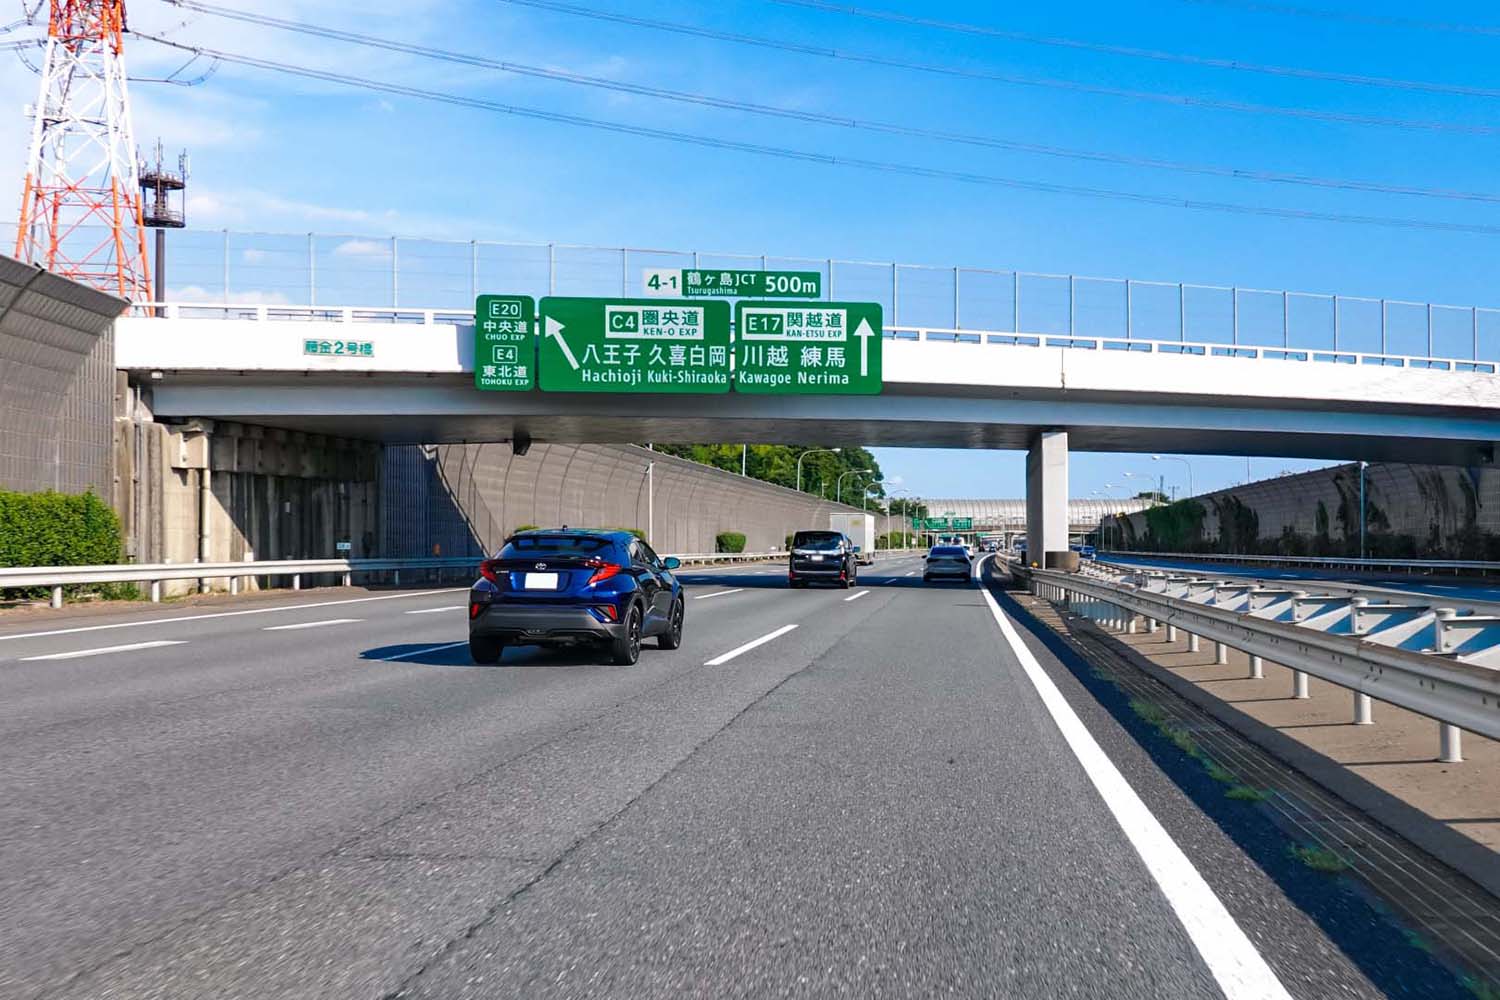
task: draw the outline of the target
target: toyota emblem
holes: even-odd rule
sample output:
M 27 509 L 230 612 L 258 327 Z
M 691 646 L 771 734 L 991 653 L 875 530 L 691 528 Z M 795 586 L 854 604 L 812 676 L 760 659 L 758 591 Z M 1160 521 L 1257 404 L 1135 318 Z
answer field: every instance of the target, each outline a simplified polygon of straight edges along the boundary
M 547 563 L 543 562 L 536 563 L 534 568 L 537 570 L 545 570 L 547 567 Z

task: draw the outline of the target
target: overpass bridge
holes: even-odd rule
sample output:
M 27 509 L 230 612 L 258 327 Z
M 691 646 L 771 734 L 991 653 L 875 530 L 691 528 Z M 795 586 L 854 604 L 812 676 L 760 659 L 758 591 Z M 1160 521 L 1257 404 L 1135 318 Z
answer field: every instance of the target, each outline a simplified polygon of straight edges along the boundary
M 316 433 L 397 442 L 447 443 L 489 441 L 641 442 L 735 441 L 1027 450 L 1030 552 L 1066 550 L 1068 450 L 1254 455 L 1478 465 L 1491 464 L 1500 430 L 1500 382 L 1491 363 L 1459 360 L 981 331 L 890 326 L 885 329 L 884 392 L 877 396 L 579 394 L 547 392 L 485 393 L 474 389 L 472 314 L 442 311 L 167 304 L 163 315 L 122 316 L 115 324 L 116 364 L 149 391 L 152 411 L 162 417 L 222 419 Z M 308 337 L 350 339 L 369 346 L 367 355 L 336 357 L 304 353 Z

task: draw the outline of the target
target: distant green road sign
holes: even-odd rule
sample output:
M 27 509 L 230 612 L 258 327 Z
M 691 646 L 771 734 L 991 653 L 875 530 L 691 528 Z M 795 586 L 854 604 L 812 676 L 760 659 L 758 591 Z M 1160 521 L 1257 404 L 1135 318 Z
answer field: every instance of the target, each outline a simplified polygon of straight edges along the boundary
M 822 296 L 822 273 L 814 271 L 784 271 L 648 268 L 643 271 L 643 286 L 648 296 L 684 296 L 692 298 L 776 298 L 817 299 Z
M 925 528 L 930 531 L 937 530 L 948 530 L 950 526 L 948 517 L 930 517 L 925 519 Z
M 539 304 L 540 342 L 538 350 L 541 388 L 547 392 L 727 393 L 730 388 L 730 328 L 728 303 L 653 299 L 544 297 Z
M 972 517 L 956 517 L 951 520 L 951 525 L 954 530 L 961 531 L 969 531 L 973 529 L 973 521 Z
M 497 391 L 530 390 L 536 384 L 535 301 L 529 296 L 505 295 L 481 295 L 476 298 L 474 369 L 475 386 L 479 389 Z
M 875 303 L 836 303 L 792 304 L 741 300 L 735 307 L 737 336 L 735 386 L 737 392 L 777 394 L 879 394 L 882 387 L 882 309 Z

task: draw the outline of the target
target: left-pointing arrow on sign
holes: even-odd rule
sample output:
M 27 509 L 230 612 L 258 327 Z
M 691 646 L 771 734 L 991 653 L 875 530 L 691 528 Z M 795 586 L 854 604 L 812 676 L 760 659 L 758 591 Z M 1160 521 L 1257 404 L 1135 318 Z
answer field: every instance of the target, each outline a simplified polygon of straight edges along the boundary
M 580 366 L 563 335 L 564 326 L 551 316 L 545 318 L 545 335 L 555 341 L 573 370 L 578 370 Z

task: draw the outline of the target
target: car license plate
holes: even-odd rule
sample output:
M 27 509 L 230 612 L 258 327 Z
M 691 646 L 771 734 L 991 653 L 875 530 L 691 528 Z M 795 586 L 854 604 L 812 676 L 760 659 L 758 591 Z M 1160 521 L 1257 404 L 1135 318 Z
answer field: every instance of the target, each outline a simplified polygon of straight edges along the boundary
M 815 562 L 819 562 L 823 560 L 823 556 L 819 554 L 815 554 L 811 556 L 811 560 Z
M 524 589 L 539 589 L 556 590 L 558 586 L 559 574 L 554 572 L 543 573 L 533 572 L 526 572 L 524 576 L 523 583 Z

